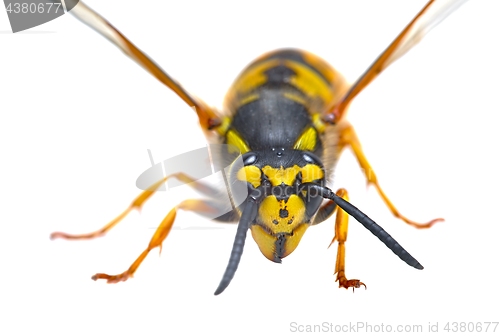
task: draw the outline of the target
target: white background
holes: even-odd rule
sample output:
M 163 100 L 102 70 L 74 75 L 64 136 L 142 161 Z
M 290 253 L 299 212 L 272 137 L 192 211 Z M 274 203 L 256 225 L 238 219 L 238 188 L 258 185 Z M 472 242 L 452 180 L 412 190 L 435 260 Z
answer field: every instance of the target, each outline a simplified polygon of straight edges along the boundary
M 147 245 L 155 226 L 180 199 L 175 193 L 158 195 L 104 238 L 83 242 L 49 241 L 49 233 L 58 230 L 81 233 L 99 228 L 124 209 L 139 192 L 134 181 L 150 164 L 146 149 L 152 149 L 156 162 L 205 145 L 193 111 L 110 43 L 69 15 L 22 33 L 11 34 L 6 13 L 0 9 L 0 170 L 0 286 L 1 334 L 102 335 L 116 334 L 149 335 L 219 334 L 224 335 L 289 334 L 291 322 L 306 324 L 364 322 L 374 325 L 422 324 L 425 332 L 429 322 L 478 322 L 499 321 L 499 226 L 498 99 L 500 71 L 498 1 L 469 1 L 366 89 L 353 104 L 348 115 L 387 194 L 405 215 L 421 222 L 441 216 L 447 220 L 428 230 L 416 230 L 393 218 L 372 187 L 368 189 L 351 152 L 344 153 L 332 187 L 349 189 L 352 202 L 384 227 L 426 267 L 420 272 L 405 265 L 359 224 L 352 219 L 347 246 L 347 277 L 362 279 L 369 287 L 355 292 L 338 289 L 333 274 L 336 248 L 326 249 L 334 233 L 332 220 L 308 231 L 298 249 L 279 266 L 264 259 L 250 236 L 237 274 L 228 289 L 218 297 L 212 296 L 227 263 L 236 226 L 217 228 L 198 216 L 179 212 L 175 229 L 164 244 L 161 258 L 154 249 L 132 280 L 114 285 L 89 280 L 95 272 L 122 273 Z M 425 1 L 250 2 L 198 1 L 89 1 L 89 3 L 189 90 L 217 107 L 239 71 L 261 53 L 280 47 L 299 47 L 321 55 L 353 82 L 423 6 Z

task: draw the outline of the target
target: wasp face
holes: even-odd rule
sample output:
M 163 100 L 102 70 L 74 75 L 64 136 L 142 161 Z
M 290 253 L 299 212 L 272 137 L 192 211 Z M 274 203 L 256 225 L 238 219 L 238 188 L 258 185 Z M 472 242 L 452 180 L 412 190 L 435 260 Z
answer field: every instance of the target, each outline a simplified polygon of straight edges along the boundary
M 237 180 L 248 182 L 248 188 L 253 190 L 260 188 L 264 194 L 258 207 L 257 215 L 250 227 L 253 237 L 263 254 L 270 260 L 278 263 L 296 248 L 323 200 L 321 196 L 308 194 L 307 190 L 298 190 L 302 183 L 311 182 L 323 185 L 325 180 L 323 167 L 321 161 L 312 153 L 300 150 L 292 150 L 280 148 L 273 148 L 269 150 L 244 153 L 243 158 L 244 166 L 236 172 Z

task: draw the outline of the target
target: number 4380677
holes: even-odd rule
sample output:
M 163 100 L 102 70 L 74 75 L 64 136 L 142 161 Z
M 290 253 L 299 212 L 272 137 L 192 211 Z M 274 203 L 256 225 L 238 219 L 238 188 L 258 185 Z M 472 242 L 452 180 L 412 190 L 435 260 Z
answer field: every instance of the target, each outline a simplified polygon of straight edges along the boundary
M 445 326 L 444 325 L 444 330 L 448 332 L 496 332 L 499 322 L 475 322 L 477 323 L 471 322 L 447 322 Z
M 13 13 L 17 14 L 22 13 L 50 13 L 54 5 L 54 10 L 56 14 L 61 7 L 61 3 L 46 2 L 48 3 L 9 3 L 6 8 L 7 13 Z

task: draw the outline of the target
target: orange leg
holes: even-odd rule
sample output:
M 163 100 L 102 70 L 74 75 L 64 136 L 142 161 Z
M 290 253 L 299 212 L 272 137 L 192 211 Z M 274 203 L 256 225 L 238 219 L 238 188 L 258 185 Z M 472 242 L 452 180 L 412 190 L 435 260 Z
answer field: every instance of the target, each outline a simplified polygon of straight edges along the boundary
M 366 285 L 358 279 L 354 279 L 348 280 L 345 275 L 345 243 L 347 239 L 349 215 L 341 209 L 337 208 L 333 211 L 337 210 L 335 226 L 335 235 L 330 244 L 330 246 L 337 241 L 338 243 L 337 260 L 336 258 L 335 274 L 338 274 L 336 279 L 339 283 L 339 287 L 348 288 L 352 287 L 354 292 L 354 288 L 359 288 L 362 284 L 366 290 Z M 348 192 L 344 189 L 340 189 L 335 193 L 340 197 L 348 201 Z
M 367 180 L 368 185 L 374 185 L 376 189 L 386 205 L 390 210 L 394 216 L 402 220 L 406 223 L 416 228 L 428 228 L 440 221 L 445 220 L 441 218 L 434 219 L 426 223 L 419 223 L 411 220 L 401 214 L 385 194 L 379 184 L 375 174 L 363 152 L 358 138 L 352 126 L 349 125 L 342 130 L 341 130 L 339 146 L 340 151 L 347 145 L 352 149 L 358 162 L 363 170 L 364 173 Z
M 215 211 L 217 213 L 218 209 L 202 200 L 187 200 L 182 202 L 176 207 L 171 210 L 163 220 L 152 237 L 148 246 L 131 265 L 125 272 L 117 275 L 110 275 L 102 273 L 98 273 L 91 277 L 93 280 L 104 279 L 109 283 L 116 283 L 121 281 L 125 281 L 129 278 L 132 277 L 140 265 L 152 249 L 159 247 L 161 252 L 162 244 L 164 240 L 168 235 L 172 227 L 176 217 L 177 210 L 180 209 L 188 211 L 194 211 L 203 214 L 209 214 Z
M 50 235 L 51 240 L 52 239 L 60 238 L 73 240 L 84 239 L 90 239 L 99 237 L 104 235 L 123 219 L 129 213 L 134 209 L 140 209 L 143 204 L 161 187 L 161 185 L 171 178 L 175 178 L 186 183 L 191 183 L 191 186 L 196 190 L 207 195 L 215 195 L 216 191 L 204 184 L 193 180 L 192 178 L 182 173 L 177 173 L 168 176 L 157 182 L 139 195 L 131 204 L 127 209 L 106 225 L 100 229 L 96 231 L 85 234 L 77 234 L 77 235 L 60 232 L 55 232 Z

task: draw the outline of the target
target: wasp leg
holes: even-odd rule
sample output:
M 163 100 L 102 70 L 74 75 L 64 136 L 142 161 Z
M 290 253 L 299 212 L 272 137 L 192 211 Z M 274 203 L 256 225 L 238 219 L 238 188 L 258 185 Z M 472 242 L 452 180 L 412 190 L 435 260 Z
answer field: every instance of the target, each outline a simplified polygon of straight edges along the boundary
M 179 209 L 187 211 L 193 211 L 199 214 L 207 216 L 213 215 L 219 211 L 219 208 L 215 204 L 202 200 L 191 199 L 193 200 L 187 200 L 182 202 L 171 210 L 163 220 L 152 237 L 148 246 L 131 265 L 125 272 L 117 275 L 110 275 L 102 273 L 98 273 L 91 277 L 94 280 L 103 279 L 110 283 L 116 283 L 121 281 L 125 281 L 129 278 L 132 277 L 142 262 L 146 257 L 150 251 L 157 247 L 159 247 L 161 254 L 162 244 L 163 242 L 168 235 L 172 227 L 176 217 L 177 211 Z
M 188 184 L 200 193 L 211 196 L 216 195 L 217 191 L 209 186 L 205 184 L 195 180 L 183 173 L 177 173 L 168 176 L 157 182 L 141 193 L 131 204 L 127 209 L 106 225 L 99 230 L 85 234 L 71 234 L 60 232 L 55 232 L 50 235 L 51 240 L 52 239 L 60 238 L 73 240 L 84 239 L 93 239 L 104 235 L 123 219 L 129 213 L 134 209 L 140 209 L 145 202 L 161 187 L 161 185 L 171 178 L 175 178 Z
M 331 213 L 335 212 L 337 209 L 335 225 L 335 235 L 331 242 L 329 248 L 334 242 L 338 241 L 338 247 L 335 271 L 337 275 L 336 281 L 339 281 L 339 288 L 342 287 L 347 289 L 352 287 L 354 292 L 354 288 L 358 288 L 362 285 L 366 290 L 366 285 L 358 279 L 354 279 L 348 280 L 345 275 L 345 243 L 347 239 L 349 215 L 344 211 L 336 206 L 333 210 L 327 211 Z M 348 192 L 342 188 L 335 193 L 340 197 L 341 197 L 348 202 Z M 328 208 L 329 203 L 324 206 Z
M 411 220 L 401 214 L 389 199 L 379 185 L 376 175 L 365 156 L 363 152 L 358 138 L 352 126 L 350 125 L 341 130 L 340 135 L 339 147 L 340 151 L 347 145 L 353 150 L 354 154 L 366 177 L 368 185 L 374 185 L 380 196 L 383 200 L 394 216 L 402 220 L 406 223 L 416 228 L 428 228 L 440 221 L 445 220 L 441 218 L 434 219 L 426 223 L 419 223 Z
M 331 242 L 329 248 L 334 242 L 338 241 L 338 248 L 335 272 L 337 275 L 336 281 L 339 281 L 339 286 L 347 289 L 351 287 L 353 288 L 358 288 L 362 285 L 366 287 L 364 283 L 356 279 L 348 280 L 345 275 L 345 243 L 347 239 L 348 223 L 349 215 L 338 207 L 332 200 L 322 205 L 318 211 L 313 223 L 314 226 L 326 220 L 337 211 L 335 226 L 335 235 Z M 348 201 L 348 195 L 346 189 L 339 189 L 336 194 L 344 199 Z

